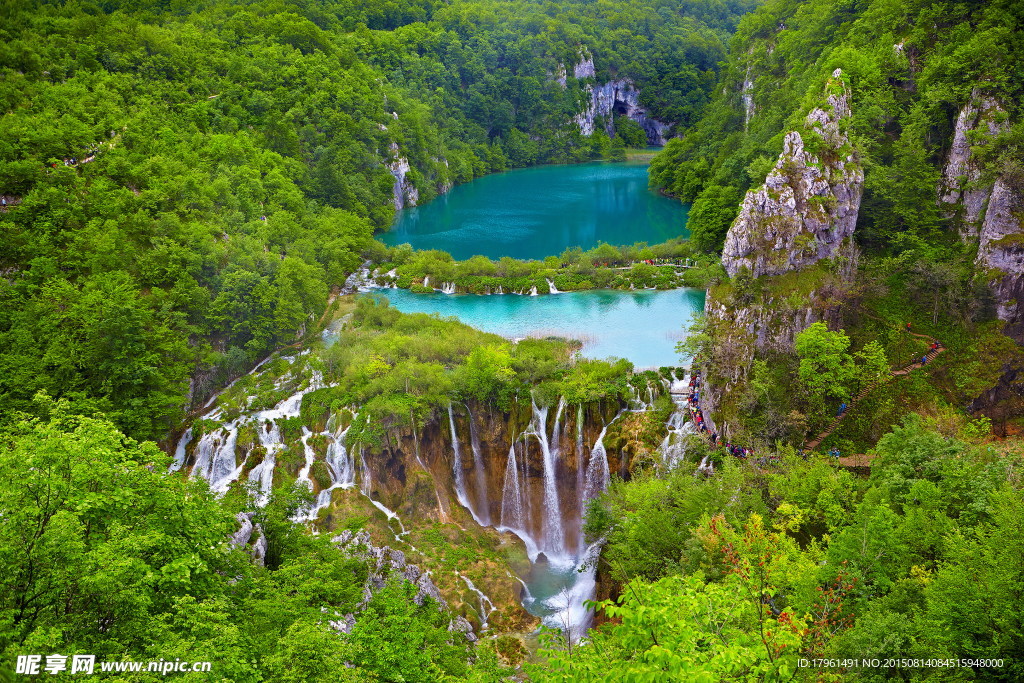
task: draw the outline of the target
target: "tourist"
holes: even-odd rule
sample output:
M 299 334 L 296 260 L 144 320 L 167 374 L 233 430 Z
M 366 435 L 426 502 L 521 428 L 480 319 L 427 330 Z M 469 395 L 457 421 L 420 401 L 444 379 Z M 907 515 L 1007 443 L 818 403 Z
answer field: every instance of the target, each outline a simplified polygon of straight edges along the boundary
M 921 357 L 921 361 L 920 362 L 922 366 L 926 364 L 927 360 L 927 356 L 926 355 Z
M 842 416 L 845 412 L 848 406 L 844 401 L 840 406 L 836 415 L 838 417 Z

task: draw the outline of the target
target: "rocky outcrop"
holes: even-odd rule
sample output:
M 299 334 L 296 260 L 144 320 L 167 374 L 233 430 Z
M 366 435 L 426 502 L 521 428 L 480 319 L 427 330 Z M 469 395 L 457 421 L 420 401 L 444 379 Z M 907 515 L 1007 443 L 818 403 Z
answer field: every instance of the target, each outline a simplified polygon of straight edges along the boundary
M 1006 323 L 1005 333 L 1024 345 L 1024 226 L 1021 221 L 1024 214 L 1024 203 L 1020 194 L 1012 189 L 1008 183 L 1001 178 L 995 182 L 989 195 L 979 237 L 979 246 L 976 264 L 989 279 L 990 285 L 996 300 L 998 318 Z
M 841 70 L 837 69 L 827 83 L 827 106 L 813 110 L 808 114 L 803 132 L 791 131 L 785 136 L 783 152 L 761 187 L 747 193 L 737 217 L 727 233 L 721 262 L 732 277 L 745 267 L 753 276 L 778 275 L 803 268 L 835 254 L 841 244 L 853 234 L 863 189 L 863 169 L 843 130 L 843 124 L 849 113 L 849 91 L 843 80 Z
M 416 565 L 407 563 L 404 552 L 386 546 L 378 547 L 372 544 L 369 534 L 364 531 L 355 532 L 347 530 L 332 539 L 336 546 L 348 555 L 365 561 L 368 566 L 368 574 L 363 587 L 363 599 L 356 609 L 361 610 L 372 600 L 373 596 L 386 586 L 389 579 L 397 578 L 414 585 L 417 590 L 412 600 L 418 605 L 423 605 L 428 598 L 442 610 L 448 610 L 448 605 L 428 574 L 424 572 Z M 463 616 L 456 616 L 450 622 L 448 630 L 461 633 L 467 640 L 477 641 L 472 625 Z M 349 634 L 359 618 L 356 613 L 349 613 L 331 621 L 331 625 L 339 631 Z
M 983 132 L 990 138 L 1008 129 L 1005 111 L 994 98 L 980 94 L 976 88 L 970 99 L 959 113 L 952 143 L 943 172 L 939 193 L 940 202 L 946 205 L 946 213 L 959 228 L 962 237 L 967 241 L 977 238 L 989 199 L 993 191 L 993 184 L 982 182 L 982 169 L 971 147 L 986 142 L 985 136 L 979 136 L 978 132 Z
M 939 200 L 946 208 L 946 213 L 967 243 L 977 243 L 976 266 L 988 282 L 995 299 L 997 317 L 1006 323 L 1005 332 L 1020 343 L 1024 343 L 1024 226 L 1022 220 L 1024 199 L 1009 177 L 986 175 L 976 152 L 998 135 L 1010 129 L 1008 113 L 999 101 L 975 89 L 958 115 L 952 144 L 947 159 L 939 189 Z
M 386 166 L 394 179 L 393 191 L 393 204 L 397 210 L 410 206 L 416 206 L 419 200 L 419 192 L 413 183 L 408 177 L 411 167 L 407 158 L 403 156 L 398 156 Z M 398 155 L 398 146 L 393 144 L 392 149 L 393 154 Z
M 579 127 L 582 135 L 588 136 L 594 133 L 596 117 L 604 117 L 607 132 L 611 135 L 613 131 L 613 116 L 625 116 L 639 123 L 647 134 L 649 143 L 655 145 L 664 145 L 670 125 L 650 117 L 645 109 L 639 103 L 640 92 L 630 79 L 618 79 L 607 82 L 602 85 L 587 85 L 585 91 L 589 99 L 583 111 L 575 116 L 574 120 Z M 577 64 L 576 71 L 583 73 L 593 73 L 592 61 L 587 69 L 580 70 Z

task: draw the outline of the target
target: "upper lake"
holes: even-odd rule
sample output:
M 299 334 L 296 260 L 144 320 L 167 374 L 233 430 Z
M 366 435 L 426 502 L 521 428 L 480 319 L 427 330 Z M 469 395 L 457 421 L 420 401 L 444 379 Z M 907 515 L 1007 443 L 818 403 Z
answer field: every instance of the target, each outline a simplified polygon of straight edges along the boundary
M 537 259 L 560 254 L 569 247 L 593 248 L 601 242 L 617 245 L 645 242 L 653 244 L 689 234 L 685 227 L 688 211 L 681 203 L 648 190 L 647 162 L 595 162 L 582 164 L 541 166 L 488 175 L 455 187 L 449 192 L 421 206 L 400 211 L 391 230 L 378 237 L 389 246 L 408 243 L 417 249 L 441 249 L 461 260 L 479 254 L 495 259 L 505 256 L 523 259 Z

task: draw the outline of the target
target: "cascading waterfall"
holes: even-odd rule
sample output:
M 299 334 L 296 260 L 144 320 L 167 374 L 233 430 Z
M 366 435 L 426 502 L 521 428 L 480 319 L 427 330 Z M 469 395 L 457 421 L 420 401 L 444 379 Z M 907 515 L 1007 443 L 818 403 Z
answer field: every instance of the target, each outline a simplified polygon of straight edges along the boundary
M 470 512 L 476 522 L 482 526 L 488 525 L 477 514 L 467 494 L 465 480 L 465 476 L 462 461 L 461 451 L 455 425 L 453 411 L 451 404 L 449 404 L 448 411 L 453 453 L 453 472 L 455 483 L 455 491 L 458 502 Z
M 550 294 L 554 294 L 563 293 L 557 289 L 552 279 L 546 278 L 549 288 Z
M 674 380 L 670 387 L 670 395 L 675 405 L 675 409 L 666 423 L 667 433 L 659 448 L 665 466 L 672 469 L 685 459 L 687 435 L 695 433 L 694 425 L 688 419 L 687 401 L 689 397 L 688 377 L 683 380 Z
M 543 507 L 541 525 L 541 538 L 538 544 L 546 554 L 565 557 L 565 539 L 556 476 L 556 463 L 559 455 L 558 442 L 560 431 L 560 419 L 565 406 L 564 398 L 560 398 L 550 442 L 546 430 L 548 407 L 538 408 L 535 402 L 531 402 L 533 417 L 531 425 L 531 435 L 538 439 L 542 453 L 543 471 Z
M 472 413 L 467 405 L 466 407 L 470 429 L 471 447 L 473 455 L 475 482 L 477 491 L 478 505 L 482 525 L 491 525 L 489 501 L 487 489 L 485 463 L 482 456 L 479 437 Z
M 581 515 L 585 509 L 585 481 L 584 454 L 583 419 L 584 415 L 582 402 L 577 408 L 576 429 L 576 445 L 577 461 L 576 472 L 577 478 L 576 483 L 576 487 L 578 498 L 578 505 Z
M 584 493 L 584 501 L 588 501 L 596 497 L 605 491 L 610 483 L 610 470 L 607 457 L 607 453 L 603 441 L 607 428 L 607 424 L 600 433 L 590 454 L 586 475 Z
M 456 293 L 456 286 L 454 282 L 447 282 L 442 284 L 439 290 L 442 293 L 451 295 Z
M 481 632 L 489 629 L 488 618 L 496 609 L 494 604 L 489 597 L 476 587 L 470 579 L 461 573 L 457 573 L 467 585 L 468 588 L 477 595 L 479 602 L 479 611 L 481 618 Z
M 259 494 L 257 501 L 257 505 L 265 505 L 271 493 L 277 451 L 283 448 L 279 426 L 275 420 L 268 420 L 261 423 L 257 429 L 260 442 L 266 453 L 264 459 L 250 471 L 249 481 L 258 483 Z
M 305 520 L 316 520 L 320 511 L 330 505 L 334 489 L 343 488 L 351 488 L 355 483 L 355 468 L 354 461 L 345 444 L 345 436 L 349 430 L 349 426 L 330 434 L 325 459 L 332 481 L 330 486 L 321 490 L 317 495 L 317 499 L 306 515 L 300 517 Z

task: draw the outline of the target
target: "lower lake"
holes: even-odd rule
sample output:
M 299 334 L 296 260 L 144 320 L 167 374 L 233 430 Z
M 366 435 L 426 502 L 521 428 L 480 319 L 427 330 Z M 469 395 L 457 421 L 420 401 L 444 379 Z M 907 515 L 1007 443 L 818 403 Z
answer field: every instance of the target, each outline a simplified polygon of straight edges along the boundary
M 582 356 L 595 359 L 618 357 L 629 359 L 638 369 L 678 365 L 681 359 L 675 349 L 676 343 L 685 336 L 685 327 L 704 307 L 705 291 L 693 289 L 627 291 L 595 290 L 534 296 L 504 295 L 415 294 L 405 290 L 379 290 L 394 307 L 404 312 L 423 312 L 455 317 L 473 327 L 510 338 L 553 335 L 578 339 L 583 342 Z

